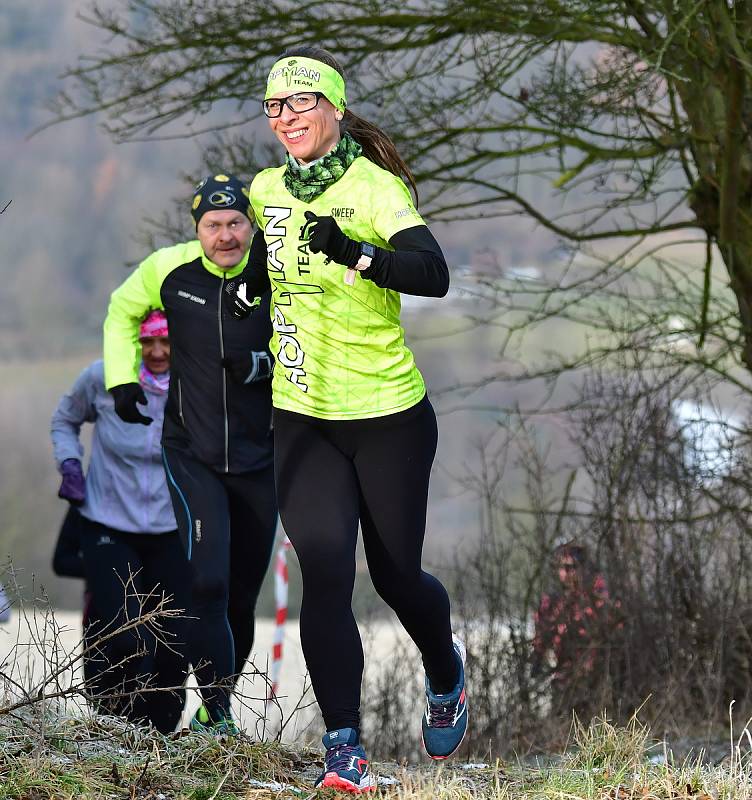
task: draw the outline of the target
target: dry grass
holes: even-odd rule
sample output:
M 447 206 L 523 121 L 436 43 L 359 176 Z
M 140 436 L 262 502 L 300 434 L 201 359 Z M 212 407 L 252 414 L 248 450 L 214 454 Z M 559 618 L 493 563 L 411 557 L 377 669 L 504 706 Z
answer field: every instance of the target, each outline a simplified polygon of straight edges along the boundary
M 114 717 L 94 716 L 85 703 L 86 689 L 76 678 L 75 663 L 81 648 L 66 653 L 61 644 L 59 628 L 51 611 L 40 624 L 29 626 L 30 642 L 22 644 L 44 653 L 44 669 L 38 674 L 22 669 L 21 642 L 13 657 L 0 664 L 0 800 L 241 800 L 295 797 L 335 797 L 334 791 L 316 792 L 312 787 L 322 765 L 320 752 L 259 740 L 243 735 L 219 741 L 204 735 L 187 733 L 165 736 Z M 503 762 L 434 764 L 397 747 L 398 758 L 412 757 L 412 763 L 375 763 L 380 796 L 402 800 L 471 800 L 748 800 L 752 795 L 752 737 L 747 728 L 729 740 L 727 757 L 715 765 L 674 758 L 667 745 L 652 741 L 650 731 L 635 718 L 619 728 L 603 717 L 585 725 L 574 724 L 566 749 L 535 762 L 520 760 Z M 395 685 L 405 685 L 399 673 L 394 675 Z M 377 738 L 366 733 L 366 746 Z
M 244 735 L 221 742 L 196 733 L 165 737 L 112 718 L 87 719 L 52 715 L 48 709 L 44 721 L 32 706 L 20 715 L 0 717 L 0 796 L 22 800 L 85 800 L 103 798 L 138 800 L 241 800 L 294 797 L 335 797 L 336 793 L 311 788 L 321 765 L 320 753 L 253 741 Z M 634 720 L 625 728 L 616 728 L 604 720 L 594 720 L 590 726 L 575 728 L 569 748 L 563 754 L 550 757 L 545 765 L 518 763 L 427 765 L 375 764 L 375 771 L 380 777 L 379 795 L 397 800 L 709 800 L 748 800 L 752 792 L 752 772 L 747 754 L 737 746 L 749 739 L 746 734 L 730 747 L 728 757 L 719 765 L 704 765 L 699 761 L 675 763 L 665 746 L 651 744 L 649 731 Z
M 196 733 L 166 737 L 111 717 L 90 719 L 47 715 L 45 721 L 31 708 L 22 715 L 0 718 L 0 785 L 3 797 L 27 800 L 72 800 L 78 798 L 136 798 L 152 800 L 167 798 L 201 800 L 248 797 L 254 782 L 292 784 L 305 766 L 302 756 L 276 744 L 254 742 L 244 735 L 223 742 Z

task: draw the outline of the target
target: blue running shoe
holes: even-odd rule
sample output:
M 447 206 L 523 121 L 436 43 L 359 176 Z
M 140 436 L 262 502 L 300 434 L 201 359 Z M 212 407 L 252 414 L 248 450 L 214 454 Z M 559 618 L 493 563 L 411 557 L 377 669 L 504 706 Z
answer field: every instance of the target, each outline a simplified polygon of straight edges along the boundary
M 376 790 L 376 780 L 370 771 L 364 748 L 360 745 L 357 731 L 350 727 L 327 732 L 321 741 L 326 749 L 323 772 L 316 782 L 316 788 L 328 787 L 355 793 L 359 793 Z
M 468 720 L 465 686 L 464 666 L 466 654 L 464 645 L 458 638 L 453 637 L 454 648 L 459 667 L 459 676 L 458 683 L 451 692 L 444 694 L 436 694 L 431 690 L 427 676 L 425 682 L 427 702 L 425 712 L 422 719 L 422 735 L 424 747 L 429 756 L 436 760 L 446 759 L 458 749 L 466 733 Z

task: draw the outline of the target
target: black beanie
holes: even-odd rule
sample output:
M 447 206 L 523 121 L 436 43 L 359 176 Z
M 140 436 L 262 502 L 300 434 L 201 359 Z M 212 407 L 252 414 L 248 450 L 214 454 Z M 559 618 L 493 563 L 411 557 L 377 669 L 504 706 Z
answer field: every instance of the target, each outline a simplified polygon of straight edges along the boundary
M 244 214 L 253 222 L 254 218 L 249 201 L 249 191 L 239 179 L 233 176 L 221 173 L 204 179 L 195 187 L 191 213 L 196 226 L 205 212 L 215 210 L 237 210 Z

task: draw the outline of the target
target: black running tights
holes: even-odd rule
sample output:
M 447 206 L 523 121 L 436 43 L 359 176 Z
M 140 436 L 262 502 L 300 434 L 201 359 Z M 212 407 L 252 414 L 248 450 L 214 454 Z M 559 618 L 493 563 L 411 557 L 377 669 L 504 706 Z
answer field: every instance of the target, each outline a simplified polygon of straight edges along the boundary
M 188 455 L 173 448 L 165 447 L 163 451 L 169 487 L 181 537 L 190 564 L 192 589 L 192 619 L 189 628 L 189 654 L 205 705 L 214 720 L 230 714 L 230 692 L 252 648 L 256 600 L 271 557 L 277 520 L 277 508 L 272 467 L 237 475 L 219 473 Z
M 329 421 L 275 409 L 275 469 L 281 520 L 299 559 L 304 583 L 300 622 L 303 652 L 327 731 L 345 727 L 359 728 L 363 651 L 351 604 L 355 573 L 355 551 L 360 521 L 369 572 L 377 592 L 395 612 L 420 651 L 432 686 L 437 691 L 451 691 L 457 680 L 457 666 L 453 650 L 448 595 L 440 581 L 420 568 L 425 528 L 429 478 L 437 443 L 437 423 L 431 403 L 426 398 L 408 410 L 383 417 L 359 420 Z
M 87 682 L 95 705 L 100 712 L 121 715 L 134 721 L 148 719 L 160 732 L 169 733 L 174 730 L 182 711 L 185 693 L 182 688 L 187 670 L 186 618 L 189 601 L 188 584 L 188 565 L 176 531 L 158 534 L 132 533 L 117 531 L 80 516 L 81 546 L 87 585 L 94 598 L 96 617 L 86 629 L 85 641 L 96 648 L 85 656 Z M 161 616 L 152 624 L 133 624 L 146 613 L 154 609 L 163 597 L 168 598 L 166 608 L 182 611 L 178 616 Z

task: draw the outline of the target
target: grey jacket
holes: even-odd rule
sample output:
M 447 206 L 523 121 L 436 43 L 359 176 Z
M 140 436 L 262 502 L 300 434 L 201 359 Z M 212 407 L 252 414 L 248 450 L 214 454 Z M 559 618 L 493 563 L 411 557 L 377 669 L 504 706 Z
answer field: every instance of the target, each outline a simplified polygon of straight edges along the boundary
M 82 371 L 69 393 L 62 397 L 52 417 L 51 432 L 55 460 L 59 469 L 63 461 L 70 458 L 83 460 L 84 449 L 78 436 L 83 422 L 94 423 L 89 467 L 86 477 L 86 499 L 79 511 L 84 517 L 116 530 L 135 533 L 158 534 L 174 530 L 176 525 L 163 467 L 160 439 L 167 395 L 145 391 L 149 405 L 142 412 L 154 420 L 149 426 L 124 422 L 115 414 L 112 396 L 105 390 L 102 360 L 98 360 Z

